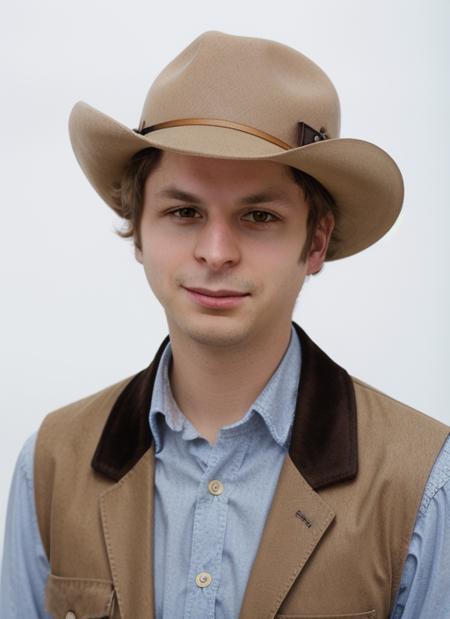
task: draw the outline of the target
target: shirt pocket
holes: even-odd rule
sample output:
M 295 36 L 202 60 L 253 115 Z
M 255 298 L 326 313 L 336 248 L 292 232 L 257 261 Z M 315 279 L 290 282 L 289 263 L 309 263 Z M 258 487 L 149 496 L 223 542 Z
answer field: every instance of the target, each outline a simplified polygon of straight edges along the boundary
M 284 614 L 276 615 L 275 619 L 376 619 L 376 611 L 374 610 L 360 613 L 344 614 L 311 614 L 291 615 L 293 614 L 286 615 Z
M 60 577 L 51 574 L 47 581 L 45 595 L 46 607 L 51 616 L 55 619 L 110 619 L 120 616 L 114 614 L 116 603 L 116 597 L 113 583 L 107 580 Z

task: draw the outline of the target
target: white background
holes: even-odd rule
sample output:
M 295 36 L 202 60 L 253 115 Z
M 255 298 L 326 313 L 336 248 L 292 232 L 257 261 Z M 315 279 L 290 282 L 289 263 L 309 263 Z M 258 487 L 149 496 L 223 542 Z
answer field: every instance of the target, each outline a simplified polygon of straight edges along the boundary
M 2 541 L 8 491 L 15 460 L 23 442 L 38 426 L 47 412 L 102 388 L 147 366 L 167 331 L 164 313 L 149 289 L 141 265 L 134 261 L 131 244 L 113 234 L 120 221 L 89 186 L 71 152 L 66 123 L 72 105 L 80 98 L 131 127 L 136 127 L 147 88 L 160 70 L 202 31 L 210 30 L 275 39 L 298 49 L 317 62 L 335 83 L 342 104 L 342 137 L 354 137 L 374 142 L 392 155 L 403 172 L 406 189 L 404 208 L 395 226 L 378 244 L 358 255 L 327 265 L 321 274 L 307 281 L 293 316 L 321 347 L 352 374 L 436 418 L 450 424 L 449 363 L 449 254 L 450 88 L 450 3 L 446 0 L 372 0 L 304 0 L 202 2 L 78 1 L 3 2 L 0 18 L 1 74 L 1 283 L 1 400 L 0 537 Z

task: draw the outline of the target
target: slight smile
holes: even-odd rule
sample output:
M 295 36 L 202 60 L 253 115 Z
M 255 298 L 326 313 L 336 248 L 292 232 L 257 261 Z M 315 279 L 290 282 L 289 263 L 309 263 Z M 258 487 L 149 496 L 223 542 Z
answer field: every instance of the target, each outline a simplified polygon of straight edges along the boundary
M 227 309 L 235 307 L 243 302 L 246 297 L 251 295 L 248 293 L 242 293 L 237 291 L 225 290 L 220 290 L 216 291 L 199 288 L 185 289 L 193 301 L 205 307 L 216 309 Z

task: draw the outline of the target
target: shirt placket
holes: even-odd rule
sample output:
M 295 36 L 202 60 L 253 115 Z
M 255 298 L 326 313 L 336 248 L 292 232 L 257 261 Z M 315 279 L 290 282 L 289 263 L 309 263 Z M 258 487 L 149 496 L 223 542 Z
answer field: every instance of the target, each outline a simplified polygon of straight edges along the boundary
M 207 619 L 215 619 L 215 602 L 220 583 L 229 498 L 233 489 L 233 482 L 244 458 L 247 447 L 248 433 L 242 432 L 233 435 L 233 441 L 220 435 L 215 446 L 211 448 L 210 456 L 204 466 L 204 471 L 198 486 L 193 525 L 191 557 L 187 582 L 187 592 L 184 619 L 196 619 L 200 617 Z

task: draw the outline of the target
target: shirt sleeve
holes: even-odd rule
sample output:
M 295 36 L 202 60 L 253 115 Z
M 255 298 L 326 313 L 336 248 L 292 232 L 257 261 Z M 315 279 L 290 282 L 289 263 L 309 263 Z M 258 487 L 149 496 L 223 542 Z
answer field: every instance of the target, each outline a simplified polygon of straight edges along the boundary
M 0 618 L 5 619 L 52 619 L 45 609 L 45 586 L 50 570 L 49 564 L 41 541 L 36 514 L 34 495 L 34 455 L 37 431 L 25 443 L 19 455 L 13 475 L 10 491 L 7 512 L 1 577 L 0 582 Z
M 448 437 L 438 456 L 428 479 L 416 520 L 396 599 L 390 619 L 442 619 L 450 617 L 450 437 Z

